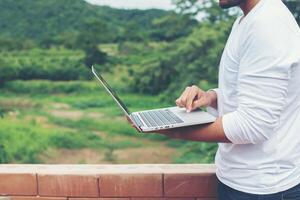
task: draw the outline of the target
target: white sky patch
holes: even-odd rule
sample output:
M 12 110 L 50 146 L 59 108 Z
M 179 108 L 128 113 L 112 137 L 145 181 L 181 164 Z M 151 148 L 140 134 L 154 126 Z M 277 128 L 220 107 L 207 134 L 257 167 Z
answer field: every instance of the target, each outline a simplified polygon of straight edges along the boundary
M 172 4 L 172 0 L 85 0 L 88 2 L 92 4 L 98 5 L 102 5 L 109 6 L 114 8 L 127 9 L 149 9 L 154 8 L 168 10 L 174 9 L 176 7 Z

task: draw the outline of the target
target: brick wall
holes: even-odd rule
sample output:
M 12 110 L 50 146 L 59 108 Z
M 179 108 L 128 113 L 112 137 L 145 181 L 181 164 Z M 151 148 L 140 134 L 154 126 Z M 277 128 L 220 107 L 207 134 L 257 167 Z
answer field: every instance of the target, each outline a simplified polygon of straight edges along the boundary
M 200 165 L 196 164 L 180 165 L 149 165 L 144 165 L 0 165 L 0 198 L 5 196 L 12 200 L 216 200 L 216 184 L 215 169 L 213 165 Z

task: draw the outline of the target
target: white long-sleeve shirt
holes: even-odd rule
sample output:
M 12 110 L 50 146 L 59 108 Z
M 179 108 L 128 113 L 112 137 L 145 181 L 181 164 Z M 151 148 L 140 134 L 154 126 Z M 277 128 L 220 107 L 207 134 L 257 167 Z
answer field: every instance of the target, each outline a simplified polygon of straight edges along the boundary
M 270 194 L 286 190 L 300 183 L 300 30 L 293 16 L 280 0 L 262 0 L 243 18 L 239 17 L 234 24 L 222 56 L 219 72 L 219 86 L 217 90 L 218 102 L 218 114 L 222 119 L 225 134 L 233 144 L 220 143 L 216 157 L 217 176 L 221 182 L 239 191 L 256 194 Z

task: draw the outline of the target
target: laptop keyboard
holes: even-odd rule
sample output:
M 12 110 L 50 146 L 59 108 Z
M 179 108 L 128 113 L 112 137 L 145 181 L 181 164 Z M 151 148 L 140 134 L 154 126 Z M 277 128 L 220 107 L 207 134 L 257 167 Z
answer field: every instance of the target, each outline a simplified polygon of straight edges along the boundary
M 140 112 L 139 114 L 148 127 L 152 127 L 168 125 L 174 124 L 183 123 L 183 120 L 182 120 L 171 111 L 167 109 L 163 110 L 157 110 L 144 112 Z

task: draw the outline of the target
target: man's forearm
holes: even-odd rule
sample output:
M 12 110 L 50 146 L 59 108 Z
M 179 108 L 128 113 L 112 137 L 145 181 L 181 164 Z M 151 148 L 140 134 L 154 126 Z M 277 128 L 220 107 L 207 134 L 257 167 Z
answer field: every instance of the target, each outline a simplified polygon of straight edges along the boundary
M 174 129 L 171 129 L 164 133 L 163 134 L 168 136 L 172 138 L 186 140 L 197 141 L 210 142 L 231 143 L 231 142 L 226 136 L 223 129 L 222 123 L 222 119 L 218 118 L 214 123 L 203 125 L 192 126 Z

